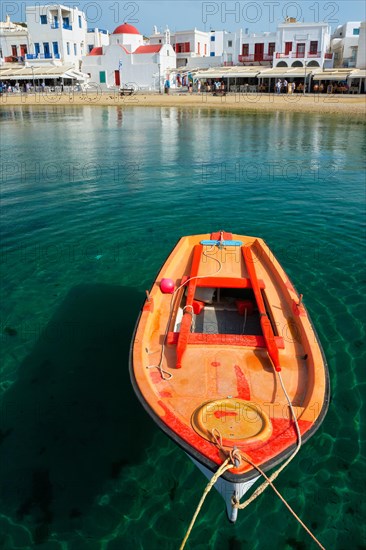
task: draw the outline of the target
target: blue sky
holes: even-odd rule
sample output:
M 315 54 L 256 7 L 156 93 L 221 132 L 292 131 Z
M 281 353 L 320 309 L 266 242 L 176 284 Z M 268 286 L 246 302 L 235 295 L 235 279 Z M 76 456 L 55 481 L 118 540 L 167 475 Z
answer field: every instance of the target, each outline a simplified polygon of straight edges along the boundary
M 364 0 L 296 0 L 225 1 L 171 0 L 65 0 L 62 4 L 69 6 L 75 6 L 85 11 L 90 26 L 96 26 L 113 31 L 116 26 L 126 21 L 137 27 L 142 34 L 150 35 L 155 24 L 161 31 L 168 25 L 171 31 L 197 28 L 201 30 L 222 29 L 234 31 L 240 28 L 255 32 L 275 30 L 277 24 L 283 21 L 285 14 L 307 22 L 327 21 L 333 29 L 338 25 L 348 21 L 366 20 L 366 4 Z M 3 0 L 1 4 L 1 20 L 5 19 L 6 12 L 10 14 L 13 21 L 25 21 L 25 7 L 40 4 L 53 4 L 58 2 L 27 0 L 21 1 Z

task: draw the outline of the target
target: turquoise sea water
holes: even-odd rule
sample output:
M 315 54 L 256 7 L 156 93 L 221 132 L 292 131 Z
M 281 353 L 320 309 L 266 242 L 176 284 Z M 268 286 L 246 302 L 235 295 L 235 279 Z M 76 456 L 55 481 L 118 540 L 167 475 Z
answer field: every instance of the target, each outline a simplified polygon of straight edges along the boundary
M 256 114 L 170 108 L 48 107 L 1 107 L 1 267 L 0 486 L 0 547 L 5 549 L 94 550 L 178 548 L 206 482 L 187 457 L 157 429 L 135 398 L 129 381 L 128 354 L 131 335 L 145 294 L 167 254 L 181 235 L 222 230 L 263 237 L 280 260 L 306 303 L 324 348 L 330 369 L 332 400 L 324 424 L 277 480 L 276 486 L 327 549 L 366 549 L 365 519 L 365 433 L 361 423 L 365 407 L 365 171 L 365 124 L 343 117 L 287 113 Z M 195 525 L 187 548 L 240 550 L 307 549 L 315 546 L 270 489 L 242 513 L 234 526 L 227 523 L 223 500 L 212 490 Z

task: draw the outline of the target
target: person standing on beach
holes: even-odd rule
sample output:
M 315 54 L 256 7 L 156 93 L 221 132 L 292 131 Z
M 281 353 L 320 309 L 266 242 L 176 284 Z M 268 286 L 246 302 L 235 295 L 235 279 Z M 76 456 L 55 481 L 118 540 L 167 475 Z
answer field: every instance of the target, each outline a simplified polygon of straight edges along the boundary
M 279 79 L 276 84 L 276 93 L 279 94 L 281 93 L 282 84 L 281 79 Z
M 198 80 L 197 85 L 197 91 L 200 95 L 201 91 L 201 82 L 202 81 Z

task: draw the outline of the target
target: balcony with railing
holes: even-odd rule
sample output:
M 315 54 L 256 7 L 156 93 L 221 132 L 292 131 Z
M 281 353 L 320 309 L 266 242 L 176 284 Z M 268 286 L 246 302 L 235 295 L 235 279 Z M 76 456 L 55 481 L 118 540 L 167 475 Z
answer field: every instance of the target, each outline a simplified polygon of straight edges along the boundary
M 26 54 L 25 59 L 26 57 L 26 60 L 37 60 L 50 59 L 60 59 L 60 53 L 53 53 L 55 54 L 49 53 L 41 53 L 37 54 Z
M 273 60 L 273 54 L 263 53 L 265 54 L 259 54 L 239 55 L 238 57 L 238 61 L 242 63 L 250 63 L 255 62 L 268 61 L 268 62 Z
M 254 62 L 254 54 L 250 54 L 252 55 L 239 55 L 238 58 L 239 62 L 243 63 L 248 62 Z
M 322 56 L 322 52 L 320 51 L 313 52 L 315 51 L 307 52 L 292 52 L 286 53 L 276 52 L 275 55 L 276 59 L 308 59 L 312 59 L 321 58 Z M 324 58 L 327 55 L 329 54 L 324 54 Z
M 320 58 L 321 56 L 321 52 L 319 51 L 315 52 L 313 51 L 311 52 L 290 52 L 290 57 L 293 58 L 299 59 L 314 58 Z
M 7 63 L 16 63 L 23 64 L 24 62 L 24 56 L 14 56 L 10 55 L 12 56 L 6 56 L 4 57 L 4 61 Z

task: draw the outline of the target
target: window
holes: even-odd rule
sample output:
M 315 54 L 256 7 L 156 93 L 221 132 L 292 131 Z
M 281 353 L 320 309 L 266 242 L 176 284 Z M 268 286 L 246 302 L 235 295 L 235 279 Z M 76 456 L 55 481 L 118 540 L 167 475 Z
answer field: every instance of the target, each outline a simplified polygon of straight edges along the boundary
M 77 56 L 77 45 L 78 44 L 74 43 L 74 55 Z
M 40 23 L 44 25 L 45 24 L 47 24 L 47 15 L 41 15 L 40 18 Z
M 211 36 L 211 42 L 214 42 L 215 40 L 215 36 Z
M 232 46 L 232 40 L 229 40 L 228 43 L 228 47 L 231 48 Z
M 12 52 L 12 56 L 15 57 L 17 57 L 17 47 L 16 45 L 12 45 L 11 48 Z
M 80 14 L 78 17 L 79 28 L 82 28 L 82 19 Z
M 197 47 L 198 48 L 197 51 L 198 55 L 200 55 L 200 42 L 198 42 Z
M 213 57 L 215 56 L 215 52 L 210 52 L 210 56 Z
M 176 53 L 189 53 L 190 51 L 190 43 L 188 42 L 184 43 L 176 43 L 175 45 L 175 49 Z
M 261 61 L 263 60 L 264 52 L 264 43 L 255 43 L 254 48 L 254 61 Z
M 285 42 L 285 55 L 288 55 L 292 50 L 292 42 Z
M 275 51 L 275 43 L 269 43 L 268 46 L 268 55 L 273 55 Z
M 20 54 L 21 56 L 25 56 L 27 53 L 27 45 L 25 44 L 21 44 L 20 47 Z
M 207 44 L 205 44 L 204 47 L 204 54 L 206 57 L 207 53 Z
M 248 56 L 249 54 L 249 44 L 242 44 L 242 55 L 244 56 Z
M 104 71 L 100 71 L 99 74 L 100 83 L 106 83 L 106 72 Z
M 59 53 L 58 42 L 54 42 L 52 43 L 53 47 L 53 52 L 55 57 L 58 57 L 59 55 Z
M 34 45 L 35 51 L 35 56 L 36 54 L 37 58 L 40 53 L 40 45 L 39 43 L 35 43 Z
M 67 51 L 67 55 L 70 55 L 70 43 L 68 42 L 66 43 Z
M 317 54 L 318 50 L 318 41 L 311 41 L 310 44 L 310 49 L 309 53 L 312 54 Z
M 359 35 L 360 31 L 360 28 L 354 28 L 353 31 L 353 35 Z
M 296 57 L 301 58 L 305 57 L 305 43 L 298 43 L 296 46 Z
M 44 42 L 46 43 L 43 43 L 44 57 L 44 58 L 48 59 L 51 58 L 50 47 L 49 43 L 48 42 Z
M 94 46 L 89 44 L 88 47 L 88 52 L 89 54 L 92 50 Z

